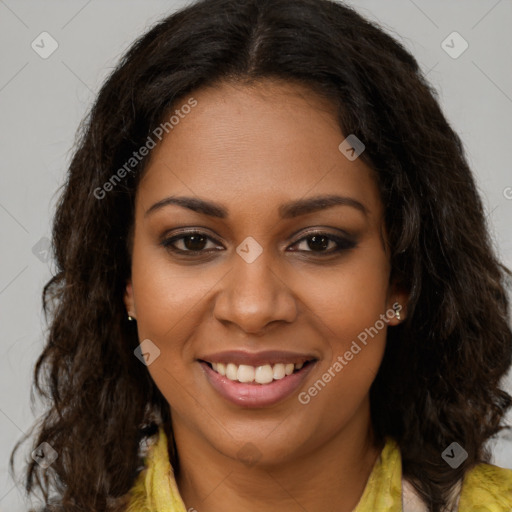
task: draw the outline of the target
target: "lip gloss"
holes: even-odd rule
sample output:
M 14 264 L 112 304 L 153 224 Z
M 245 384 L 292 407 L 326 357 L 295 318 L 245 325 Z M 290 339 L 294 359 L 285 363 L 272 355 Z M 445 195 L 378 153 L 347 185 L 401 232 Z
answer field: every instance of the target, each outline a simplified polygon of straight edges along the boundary
M 209 383 L 223 398 L 232 403 L 241 407 L 250 408 L 260 408 L 273 405 L 285 399 L 298 390 L 305 379 L 313 367 L 315 362 L 307 364 L 297 371 L 279 380 L 274 380 L 270 383 L 266 384 L 250 383 L 242 383 L 237 381 L 233 381 L 222 375 L 216 372 L 205 362 L 200 362 L 202 368 Z

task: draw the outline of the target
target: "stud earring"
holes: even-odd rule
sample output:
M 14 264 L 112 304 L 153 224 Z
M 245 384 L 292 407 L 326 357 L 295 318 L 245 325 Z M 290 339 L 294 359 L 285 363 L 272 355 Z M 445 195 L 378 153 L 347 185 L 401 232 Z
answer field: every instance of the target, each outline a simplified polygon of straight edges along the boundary
M 396 315 L 397 320 L 401 320 L 400 312 L 401 308 L 399 304 L 398 304 L 394 307 L 395 313 L 395 317 Z
M 128 321 L 133 321 L 135 320 L 132 316 L 128 315 L 127 317 Z

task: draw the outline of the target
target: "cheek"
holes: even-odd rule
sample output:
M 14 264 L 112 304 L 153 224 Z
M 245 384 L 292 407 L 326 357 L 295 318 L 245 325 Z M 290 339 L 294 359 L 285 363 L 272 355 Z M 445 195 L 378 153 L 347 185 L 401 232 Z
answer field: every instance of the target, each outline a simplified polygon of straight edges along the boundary
M 386 307 L 389 283 L 389 262 L 376 240 L 366 247 L 362 247 L 341 263 L 337 267 L 326 270 L 315 276 L 309 275 L 305 280 L 308 284 L 307 290 L 308 304 L 315 312 L 318 319 L 323 323 L 330 333 L 331 343 L 334 349 L 344 350 L 344 346 L 366 329 L 374 325 L 386 311 Z
M 391 312 L 386 311 L 388 289 L 389 269 L 384 253 L 376 248 L 372 251 L 361 251 L 337 270 L 329 272 L 329 279 L 309 279 L 309 306 L 315 313 L 316 331 L 321 332 L 326 343 L 325 348 L 326 356 L 318 370 L 318 376 L 322 381 L 317 384 L 314 390 L 310 388 L 305 390 L 311 397 L 311 402 L 316 402 L 318 407 L 327 402 L 334 406 L 328 409 L 333 416 L 338 416 L 346 411 L 354 409 L 367 393 L 376 375 L 382 359 L 386 342 L 387 320 L 391 318 Z M 342 410 L 334 404 L 342 400 L 345 406 Z
M 141 235 L 139 240 L 135 239 L 132 266 L 132 279 L 138 328 L 141 339 L 148 338 L 162 341 L 171 338 L 179 338 L 188 317 L 193 316 L 194 312 L 215 282 L 212 273 L 193 266 L 181 266 L 173 264 L 163 248 L 156 247 L 154 242 L 147 240 Z
M 197 314 L 201 301 L 213 284 L 205 274 L 191 268 L 184 269 L 170 263 L 164 251 L 153 247 L 147 242 L 140 242 L 135 243 L 132 262 L 132 281 L 137 317 L 138 336 L 140 341 L 148 339 L 158 348 L 158 355 L 147 369 L 156 385 L 174 410 L 179 413 L 187 411 L 191 412 L 194 407 L 194 402 L 189 400 L 187 390 L 192 388 L 194 377 L 187 363 L 193 360 L 188 341 L 198 323 Z

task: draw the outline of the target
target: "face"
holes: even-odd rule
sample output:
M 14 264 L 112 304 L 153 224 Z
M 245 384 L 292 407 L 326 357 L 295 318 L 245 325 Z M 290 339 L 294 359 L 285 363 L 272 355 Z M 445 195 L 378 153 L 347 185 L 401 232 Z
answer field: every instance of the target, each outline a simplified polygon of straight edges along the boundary
M 338 147 L 348 134 L 342 134 L 332 113 L 333 107 L 310 91 L 288 83 L 265 82 L 255 86 L 227 85 L 198 90 L 191 95 L 198 104 L 187 110 L 155 149 L 137 191 L 132 258 L 132 274 L 125 293 L 126 310 L 137 320 L 139 338 L 149 355 L 148 371 L 170 405 L 178 450 L 185 451 L 191 444 L 235 460 L 246 450 L 256 449 L 259 463 L 289 462 L 339 437 L 369 431 L 369 389 L 383 357 L 387 328 L 399 322 L 391 312 L 394 302 L 404 303 L 405 297 L 392 287 L 383 220 L 383 209 L 373 173 L 359 158 L 349 160 Z

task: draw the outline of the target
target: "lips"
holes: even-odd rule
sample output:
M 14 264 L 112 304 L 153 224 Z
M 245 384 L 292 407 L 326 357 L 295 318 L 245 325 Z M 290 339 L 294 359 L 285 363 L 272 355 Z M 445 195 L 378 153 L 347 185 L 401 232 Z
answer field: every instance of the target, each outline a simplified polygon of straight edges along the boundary
M 198 359 L 208 381 L 215 391 L 230 402 L 243 407 L 263 407 L 272 405 L 286 398 L 300 386 L 315 364 L 317 360 L 314 355 L 279 351 L 268 351 L 253 353 L 238 351 L 225 351 L 225 352 L 207 355 Z
M 263 351 L 255 353 L 234 350 L 232 351 L 226 351 L 202 356 L 198 359 L 211 363 L 232 363 L 236 365 L 240 365 L 244 364 L 256 367 L 267 364 L 273 365 L 278 363 L 287 364 L 297 364 L 316 359 L 315 355 L 311 354 L 299 353 L 280 351 Z

